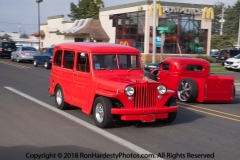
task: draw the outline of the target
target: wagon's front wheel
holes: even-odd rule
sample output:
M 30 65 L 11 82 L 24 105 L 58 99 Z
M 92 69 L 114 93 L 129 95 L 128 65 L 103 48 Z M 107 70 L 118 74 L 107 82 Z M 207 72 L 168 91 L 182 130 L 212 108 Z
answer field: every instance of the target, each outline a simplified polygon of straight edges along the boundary
M 110 100 L 108 98 L 100 96 L 101 97 L 97 97 L 94 102 L 93 111 L 94 120 L 96 125 L 101 128 L 106 128 L 111 126 L 113 122 L 113 115 L 111 113 L 112 104 Z
M 166 123 L 171 123 L 176 119 L 177 113 L 178 112 L 170 112 L 168 116 L 168 118 L 163 119 L 163 122 Z M 170 97 L 166 103 L 165 106 L 170 106 L 168 107 L 176 106 L 177 106 L 177 105 L 176 101 L 174 97 Z
M 180 101 L 185 102 L 194 102 L 196 99 L 198 95 L 198 87 L 196 83 L 193 79 L 188 78 L 184 78 L 186 79 L 182 79 L 179 83 L 178 88 L 178 97 Z

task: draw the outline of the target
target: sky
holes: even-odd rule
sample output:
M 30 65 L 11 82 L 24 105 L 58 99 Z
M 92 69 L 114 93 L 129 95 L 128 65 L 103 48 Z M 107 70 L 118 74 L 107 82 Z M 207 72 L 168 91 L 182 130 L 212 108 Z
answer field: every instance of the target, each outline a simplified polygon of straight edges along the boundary
M 0 31 L 9 32 L 17 32 L 19 28 L 21 33 L 31 34 L 38 31 L 38 3 L 34 0 L 1 0 L 0 7 Z M 40 4 L 40 24 L 47 23 L 47 17 L 51 16 L 60 15 L 64 15 L 64 21 L 70 21 L 70 18 L 66 15 L 70 13 L 70 3 L 78 4 L 78 0 L 44 0 Z M 194 2 L 194 4 L 205 4 L 212 5 L 218 1 L 231 6 L 235 4 L 238 0 L 199 0 Z M 105 7 L 131 3 L 135 2 L 144 1 L 142 0 L 103 0 Z M 164 2 L 192 3 L 194 1 L 192 0 L 164 0 Z

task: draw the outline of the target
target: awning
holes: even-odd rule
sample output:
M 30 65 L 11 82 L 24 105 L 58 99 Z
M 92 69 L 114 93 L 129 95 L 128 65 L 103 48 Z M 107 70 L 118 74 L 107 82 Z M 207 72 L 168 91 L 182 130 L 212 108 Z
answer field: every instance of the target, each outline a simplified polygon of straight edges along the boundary
M 102 27 L 100 22 L 99 20 L 95 20 L 91 19 L 93 20 L 89 20 L 87 24 L 85 24 L 87 25 L 81 28 L 81 29 L 74 32 L 67 32 L 69 33 L 63 32 L 64 33 L 59 33 L 57 34 L 66 35 L 84 35 L 89 34 L 91 38 L 93 38 L 95 40 L 104 40 L 108 41 L 110 39 Z

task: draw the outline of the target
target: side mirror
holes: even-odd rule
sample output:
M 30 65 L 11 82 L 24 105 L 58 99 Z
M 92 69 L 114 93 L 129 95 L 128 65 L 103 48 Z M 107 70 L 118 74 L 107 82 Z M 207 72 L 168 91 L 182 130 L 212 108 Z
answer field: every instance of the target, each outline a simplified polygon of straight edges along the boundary
M 81 55 L 81 57 L 85 57 L 86 55 L 86 54 L 82 52 Z

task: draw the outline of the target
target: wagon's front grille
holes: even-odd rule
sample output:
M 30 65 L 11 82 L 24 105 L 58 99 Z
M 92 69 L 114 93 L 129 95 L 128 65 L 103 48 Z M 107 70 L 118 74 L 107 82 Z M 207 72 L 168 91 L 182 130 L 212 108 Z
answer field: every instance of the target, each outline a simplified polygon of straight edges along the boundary
M 156 106 L 156 102 L 157 92 L 156 92 L 157 90 L 155 85 L 151 85 L 149 86 L 138 86 L 134 87 L 135 91 L 134 98 L 134 106 L 136 109 L 147 108 L 155 108 Z

